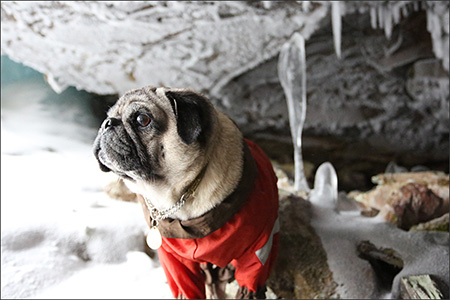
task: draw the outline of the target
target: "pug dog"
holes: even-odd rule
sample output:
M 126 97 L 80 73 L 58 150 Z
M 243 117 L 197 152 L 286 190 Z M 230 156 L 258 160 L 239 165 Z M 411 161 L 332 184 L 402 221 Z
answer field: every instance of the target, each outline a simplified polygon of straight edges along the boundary
M 174 297 L 188 299 L 225 298 L 225 285 L 235 279 L 240 286 L 235 298 L 265 298 L 265 283 L 277 257 L 279 240 L 277 179 L 269 160 L 261 148 L 251 141 L 244 138 L 237 126 L 228 116 L 217 110 L 205 96 L 192 90 L 160 87 L 144 87 L 126 93 L 110 108 L 94 142 L 94 154 L 102 171 L 111 171 L 121 177 L 129 188 L 137 194 L 150 229 L 147 239 L 150 247 L 155 248 Z

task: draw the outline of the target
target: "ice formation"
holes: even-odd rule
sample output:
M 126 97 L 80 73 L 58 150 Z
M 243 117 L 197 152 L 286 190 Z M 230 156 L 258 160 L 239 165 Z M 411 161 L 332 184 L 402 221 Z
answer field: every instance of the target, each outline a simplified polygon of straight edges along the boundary
M 407 17 L 412 13 L 422 9 L 426 11 L 427 17 L 427 29 L 431 35 L 433 43 L 433 51 L 437 58 L 441 59 L 444 68 L 448 71 L 449 67 L 449 7 L 448 2 L 444 1 L 396 1 L 390 1 L 390 2 L 378 4 L 371 4 L 370 7 L 369 12 L 372 28 L 377 29 L 377 28 L 384 29 L 384 33 L 389 40 L 392 35 L 393 27 L 401 22 L 401 20 Z
M 311 192 L 311 199 L 315 199 L 319 198 L 325 200 L 332 205 L 329 207 L 337 207 L 338 195 L 338 179 L 337 174 L 333 166 L 330 162 L 324 162 L 318 168 L 315 175 L 314 188 Z
M 310 11 L 311 1 L 296 1 L 299 2 L 303 5 L 302 6 L 303 11 L 308 12 Z
M 405 14 L 409 14 L 408 10 L 405 6 L 401 6 L 401 3 L 395 3 L 394 5 L 390 6 L 385 5 L 371 6 L 370 11 L 371 26 L 375 29 L 378 28 L 384 28 L 385 35 L 389 39 L 391 38 L 393 27 L 400 22 L 401 17 L 400 16 L 400 11 L 402 7 L 405 7 L 402 11 Z
M 305 42 L 303 37 L 300 33 L 295 33 L 288 42 L 283 45 L 280 54 L 278 64 L 278 75 L 285 94 L 288 108 L 291 133 L 294 147 L 295 179 L 294 188 L 298 191 L 304 191 L 309 192 L 309 187 L 304 174 L 302 154 L 301 150 L 302 144 L 302 135 L 303 125 L 305 121 L 306 113 L 306 70 L 305 47 Z
M 442 59 L 444 68 L 448 71 L 449 69 L 449 15 L 448 2 L 447 4 L 447 8 L 438 6 L 438 4 L 433 3 L 435 6 L 427 10 L 427 28 L 431 35 L 433 42 L 433 51 L 438 58 Z M 444 22 L 441 21 L 444 20 Z
M 392 28 L 393 26 L 392 21 L 392 17 L 391 10 L 387 8 L 385 8 L 384 16 L 385 23 L 384 27 L 385 31 L 385 34 L 388 39 L 390 39 L 392 34 Z
M 333 37 L 335 50 L 338 57 L 339 58 L 341 58 L 341 38 L 342 30 L 341 9 L 341 5 L 340 1 L 332 1 L 331 6 L 332 4 L 332 23 Z

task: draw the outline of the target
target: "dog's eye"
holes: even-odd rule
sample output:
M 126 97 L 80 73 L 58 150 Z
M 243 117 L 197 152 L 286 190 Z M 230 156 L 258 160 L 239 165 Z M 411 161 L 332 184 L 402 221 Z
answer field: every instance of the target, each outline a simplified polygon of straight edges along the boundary
M 144 127 L 148 126 L 151 121 L 151 118 L 146 114 L 139 114 L 136 118 L 137 123 L 141 126 Z

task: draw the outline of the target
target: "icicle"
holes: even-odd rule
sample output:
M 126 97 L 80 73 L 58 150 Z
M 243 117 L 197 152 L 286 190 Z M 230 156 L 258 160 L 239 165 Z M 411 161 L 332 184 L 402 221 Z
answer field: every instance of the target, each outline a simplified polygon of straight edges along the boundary
M 306 71 L 305 44 L 303 36 L 298 33 L 294 33 L 290 40 L 283 45 L 280 52 L 278 64 L 278 73 L 279 79 L 285 93 L 289 115 L 291 134 L 293 140 L 294 148 L 295 176 L 295 181 L 294 186 L 295 190 L 309 192 L 310 190 L 304 174 L 301 147 L 302 146 L 301 137 L 306 114 Z
M 264 9 L 269 9 L 273 6 L 272 5 L 271 1 L 261 1 L 263 5 Z
M 53 90 L 54 91 L 58 94 L 62 93 L 63 91 L 67 89 L 69 85 L 63 82 L 51 74 L 47 74 L 43 76 L 47 82 Z
M 383 29 L 384 23 L 384 9 L 383 5 L 379 5 L 377 9 L 378 9 L 378 23 L 381 29 L 382 27 Z
M 432 12 L 429 8 L 427 11 L 427 29 L 431 34 L 433 31 L 432 24 L 433 26 L 432 17 Z
M 440 20 L 438 15 L 436 14 L 431 15 L 433 16 L 432 23 L 433 21 L 433 30 L 432 35 L 435 37 L 440 39 L 442 36 L 442 29 Z
M 312 193 L 311 192 L 311 197 L 318 198 L 322 200 L 322 202 L 326 201 L 327 202 L 334 206 L 335 209 L 337 209 L 338 193 L 338 178 L 335 170 L 333 166 L 330 162 L 325 162 L 320 165 L 315 174 L 314 189 Z
M 302 5 L 302 8 L 303 12 L 309 12 L 310 10 L 310 1 L 301 1 Z
M 388 39 L 390 39 L 392 34 L 392 15 L 391 11 L 389 7 L 385 7 L 384 14 L 384 19 L 385 25 L 384 23 L 385 34 Z
M 398 24 L 400 22 L 401 16 L 400 10 L 400 6 L 397 4 L 392 7 L 392 13 L 394 24 Z
M 359 6 L 358 11 L 359 14 L 363 14 L 367 12 L 367 9 L 363 6 Z
M 413 3 L 414 11 L 418 11 L 420 7 L 419 6 L 420 2 L 419 4 L 419 1 L 413 1 Z
M 439 36 L 438 38 L 434 37 L 433 40 L 432 45 L 433 43 L 433 50 L 437 58 L 438 58 L 442 59 L 444 55 L 443 50 L 443 44 L 441 39 Z
M 372 28 L 375 29 L 377 28 L 377 12 L 376 7 L 372 6 L 371 6 L 370 10 L 370 14 L 371 24 Z
M 402 17 L 405 18 L 409 15 L 408 5 L 404 5 L 401 7 Z
M 443 49 L 442 52 L 446 55 L 443 55 L 443 66 L 446 71 L 449 71 L 450 66 L 449 65 L 449 55 L 447 55 L 449 52 L 449 36 L 447 35 L 448 36 L 444 37 L 442 44 L 443 45 Z M 447 91 L 447 96 L 448 94 L 448 92 Z M 448 88 L 446 90 L 448 91 Z M 446 86 L 448 87 L 448 85 Z M 447 105 L 448 107 L 448 104 Z M 448 109 L 447 110 L 448 112 Z
M 442 28 L 440 24 L 440 20 L 438 15 L 434 14 L 430 9 L 428 10 L 427 11 L 427 29 L 430 33 L 432 38 L 432 43 L 433 51 L 437 58 L 443 59 L 443 64 L 445 69 L 446 67 L 446 61 L 444 58 L 444 54 L 449 52 L 444 52 L 448 48 L 444 48 L 446 47 L 443 43 L 442 32 Z
M 332 1 L 332 25 L 334 41 L 334 45 L 336 53 L 339 59 L 340 57 L 341 59 L 341 35 L 342 27 L 341 16 L 340 5 L 340 1 Z

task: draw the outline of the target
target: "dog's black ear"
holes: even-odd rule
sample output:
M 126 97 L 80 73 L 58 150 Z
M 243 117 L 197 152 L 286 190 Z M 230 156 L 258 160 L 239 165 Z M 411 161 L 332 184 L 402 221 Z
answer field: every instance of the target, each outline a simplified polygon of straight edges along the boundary
M 184 143 L 189 144 L 197 141 L 203 144 L 205 143 L 211 130 L 211 120 L 212 108 L 207 99 L 197 93 L 190 91 L 167 91 L 166 96 L 170 101 L 172 108 L 177 120 L 177 130 L 178 134 Z

